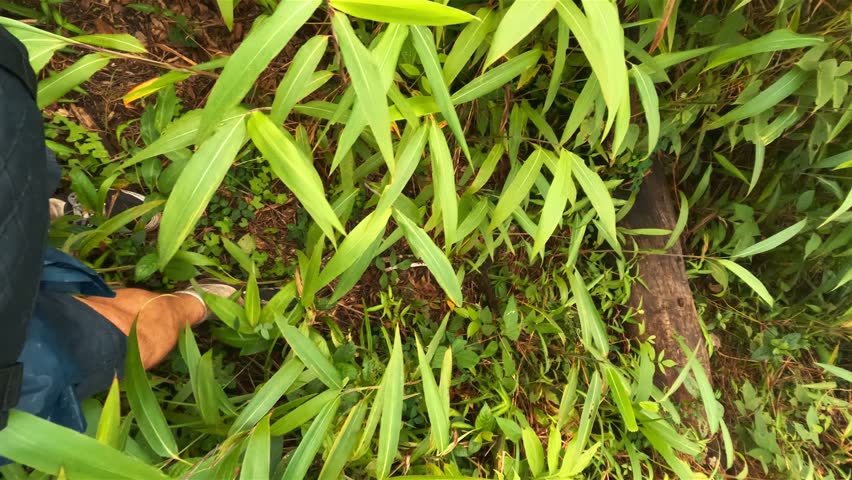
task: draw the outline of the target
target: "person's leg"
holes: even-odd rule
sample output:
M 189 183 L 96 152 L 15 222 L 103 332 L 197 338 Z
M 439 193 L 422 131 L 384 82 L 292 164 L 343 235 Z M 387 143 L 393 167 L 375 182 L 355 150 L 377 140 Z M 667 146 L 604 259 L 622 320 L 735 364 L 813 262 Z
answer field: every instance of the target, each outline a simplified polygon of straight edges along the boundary
M 206 307 L 198 297 L 187 293 L 161 294 L 139 289 L 123 289 L 116 291 L 116 298 L 88 297 L 78 299 L 108 320 L 126 335 L 130 333 L 133 322 L 137 321 L 137 336 L 143 364 L 146 369 L 155 365 L 163 359 L 176 345 L 180 331 L 187 326 L 196 325 L 204 319 L 207 313 Z

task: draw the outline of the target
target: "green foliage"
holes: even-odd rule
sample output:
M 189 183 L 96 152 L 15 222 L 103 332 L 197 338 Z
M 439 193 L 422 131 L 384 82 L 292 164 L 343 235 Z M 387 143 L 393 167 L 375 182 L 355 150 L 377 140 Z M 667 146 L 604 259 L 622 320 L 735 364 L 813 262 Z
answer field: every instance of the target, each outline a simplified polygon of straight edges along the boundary
M 81 478 L 341 478 L 756 478 L 843 478 L 848 475 L 851 264 L 852 146 L 846 133 L 852 119 L 850 17 L 807 2 L 737 2 L 731 6 L 633 0 L 522 0 L 474 4 L 459 0 L 258 1 L 267 13 L 240 27 L 246 34 L 230 56 L 187 68 L 153 63 L 166 71 L 119 96 L 142 112 L 113 133 L 89 133 L 53 106 L 46 137 L 63 164 L 65 182 L 92 215 L 85 226 L 65 217 L 53 222 L 52 241 L 88 261 L 112 280 L 168 289 L 201 275 L 244 286 L 242 300 L 205 297 L 217 318 L 206 330 L 182 332 L 178 352 L 150 376 L 143 371 L 134 336 L 130 341 L 124 383 L 109 390 L 92 439 L 15 412 L 0 437 L 0 454 L 47 474 Z M 624 307 L 638 282 L 629 234 L 660 235 L 668 249 L 680 242 L 712 359 L 710 372 L 698 364 L 694 345 L 682 345 L 690 360 L 664 392 L 652 380 L 676 364 L 651 342 L 630 345 L 627 330 L 643 328 Z M 35 70 L 54 67 L 53 56 L 71 59 L 64 70 L 41 77 L 41 106 L 75 101 L 88 80 L 118 57 L 131 63 L 154 60 L 131 34 L 84 35 L 47 16 L 75 36 L 62 36 L 4 17 L 0 22 L 27 45 Z M 679 213 L 674 230 L 629 231 L 618 224 L 630 209 L 653 157 L 667 160 Z M 148 201 L 111 218 L 102 211 L 106 194 L 114 185 L 142 191 Z M 184 82 L 201 75 L 216 78 L 203 106 L 183 91 Z M 235 2 L 217 1 L 224 29 L 233 29 Z M 134 9 L 189 24 L 164 10 L 136 3 Z M 159 232 L 147 236 L 143 226 L 162 209 Z M 28 478 L 15 464 L 0 469 L 6 478 Z M 281 290 L 268 302 L 261 301 L 269 284 Z M 121 152 L 107 154 L 107 134 Z

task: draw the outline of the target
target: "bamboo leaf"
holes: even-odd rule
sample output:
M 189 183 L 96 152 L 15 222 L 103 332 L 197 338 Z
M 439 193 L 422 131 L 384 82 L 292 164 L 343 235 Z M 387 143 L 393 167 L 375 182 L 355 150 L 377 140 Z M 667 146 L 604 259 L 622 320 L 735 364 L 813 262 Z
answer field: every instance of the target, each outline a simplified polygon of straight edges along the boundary
M 629 392 L 629 386 L 623 377 L 614 366 L 605 363 L 604 368 L 606 380 L 608 386 L 613 400 L 621 416 L 628 431 L 633 432 L 639 431 Z
M 225 24 L 229 31 L 233 31 L 234 13 L 234 5 L 233 0 L 216 0 L 217 5 L 223 20 Z
M 572 275 L 568 276 L 572 292 L 575 298 L 581 327 L 581 336 L 585 345 L 593 347 L 605 357 L 609 351 L 609 341 L 606 332 L 606 328 L 601 319 L 598 310 L 593 301 L 586 285 L 580 273 L 575 269 Z
M 773 306 L 774 302 L 773 298 L 759 279 L 743 267 L 730 260 L 724 259 L 715 260 L 742 280 L 764 300 L 770 307 Z
M 534 240 L 534 244 L 531 256 L 534 257 L 540 253 L 543 259 L 546 243 L 556 229 L 562 222 L 569 196 L 569 185 L 571 181 L 571 160 L 563 151 L 558 158 L 556 169 L 553 173 L 553 181 L 547 193 L 541 213 L 538 228 Z
M 453 303 L 460 306 L 463 302 L 463 297 L 458 279 L 448 259 L 434 243 L 423 229 L 419 227 L 403 213 L 394 209 L 394 217 L 403 230 L 406 238 L 414 254 L 424 262 L 431 273 Z
M 246 138 L 246 127 L 243 117 L 237 117 L 222 126 L 206 141 L 200 147 L 183 170 L 174 187 L 166 204 L 161 221 L 158 238 L 159 268 L 162 270 L 180 248 L 184 240 L 194 228 L 216 190 L 223 180 Z
M 755 255 L 771 250 L 786 242 L 799 233 L 807 224 L 807 219 L 803 219 L 795 224 L 790 226 L 779 232 L 751 246 L 734 253 L 731 258 L 749 257 Z
M 120 399 L 120 393 L 118 379 L 114 378 L 106 398 L 104 404 L 97 427 L 96 438 L 98 442 L 121 451 L 120 444 L 120 428 L 121 422 Z
M 445 408 L 429 361 L 428 361 L 420 343 L 419 338 L 417 338 L 416 343 L 421 377 L 424 395 L 424 399 L 431 428 L 431 437 L 434 445 L 437 449 L 439 455 L 446 451 L 449 447 L 450 442 L 449 433 L 450 426 L 449 421 L 449 413 Z
M 390 121 L 386 93 L 386 89 L 382 89 L 383 84 L 379 70 L 373 56 L 358 39 L 347 18 L 344 14 L 335 14 L 332 18 L 332 24 L 347 70 L 351 76 L 353 87 L 359 100 L 358 104 L 366 117 L 381 152 L 390 171 L 394 172 L 394 158 L 390 132 Z
M 220 423 L 219 410 L 219 401 L 223 397 L 224 393 L 215 378 L 212 354 L 214 354 L 212 349 L 201 356 L 195 368 L 196 372 L 193 379 L 193 391 L 203 420 L 206 424 L 215 425 Z
M 648 156 L 653 153 L 659 138 L 660 130 L 660 121 L 659 102 L 656 90 L 653 82 L 649 76 L 640 65 L 636 65 L 632 69 L 633 76 L 645 115 L 648 129 Z
M 266 479 L 270 477 L 269 466 L 270 468 L 270 430 L 269 415 L 266 415 L 255 427 L 249 437 L 240 472 L 240 480 Z
M 562 84 L 562 78 L 567 56 L 567 52 L 570 34 L 570 30 L 565 22 L 558 22 L 557 43 L 553 67 L 544 105 L 542 109 L 542 113 L 547 112 L 552 105 Z
M 703 71 L 718 67 L 747 56 L 768 52 L 776 52 L 784 50 L 814 46 L 823 43 L 822 37 L 810 35 L 802 35 L 786 29 L 779 29 L 761 37 L 720 51 L 712 58 L 708 62 Z
M 447 86 L 451 85 L 460 72 L 467 67 L 471 59 L 482 44 L 492 29 L 496 16 L 494 10 L 487 8 L 480 8 L 476 14 L 476 18 L 480 21 L 472 21 L 465 27 L 455 40 L 444 62 L 443 71 L 443 75 Z
M 128 337 L 125 367 L 125 378 L 127 398 L 139 429 L 151 448 L 158 456 L 165 457 L 178 458 L 178 448 L 174 437 L 148 381 L 147 374 L 144 369 L 139 349 L 136 322 L 134 321 Z
M 285 324 L 280 327 L 282 335 L 296 354 L 309 369 L 328 387 L 339 390 L 343 387 L 343 379 L 340 373 L 337 369 L 326 357 L 308 337 L 303 334 L 295 327 Z
M 541 441 L 536 433 L 531 427 L 527 426 L 522 431 L 522 442 L 524 447 L 524 451 L 527 459 L 531 474 L 536 477 L 543 472 L 545 467 L 544 450 Z
M 577 474 L 576 468 L 579 463 L 580 456 L 585 449 L 585 446 L 588 441 L 597 413 L 601 398 L 601 378 L 599 372 L 595 371 L 590 379 L 575 438 L 569 445 L 563 458 L 562 464 L 560 468 L 560 474 Z
M 197 137 L 198 141 L 202 141 L 212 132 L 229 110 L 238 105 L 253 86 L 261 73 L 282 50 L 299 28 L 309 19 L 322 0 L 282 0 L 275 9 L 274 13 L 252 30 L 229 59 L 212 89 L 203 113 L 199 131 Z
M 62 37 L 30 26 L 24 23 L 4 17 L 0 17 L 0 25 L 5 26 L 9 33 L 18 39 L 25 47 L 27 51 L 30 65 L 35 73 L 39 73 L 52 57 L 54 52 L 73 42 Z
M 678 218 L 675 227 L 672 232 L 671 235 L 663 248 L 667 250 L 671 249 L 677 242 L 687 223 L 689 210 L 689 203 L 685 195 L 679 191 L 680 203 L 680 208 Z
M 293 358 L 284 363 L 278 371 L 264 384 L 258 388 L 252 398 L 241 411 L 229 430 L 228 435 L 231 436 L 252 428 L 276 403 L 287 391 L 299 377 L 304 369 L 304 365 L 300 360 Z
M 445 137 L 437 125 L 433 121 L 430 130 L 429 142 L 431 154 L 434 195 L 433 208 L 433 215 L 441 215 L 443 221 L 445 241 L 447 251 L 457 241 L 458 211 L 458 202 L 455 179 L 455 171 L 452 158 Z
M 600 85 L 596 78 L 593 74 L 586 81 L 574 105 L 564 128 L 560 141 L 561 144 L 566 143 L 574 134 L 583 122 L 593 110 L 600 94 Z
M 595 171 L 586 166 L 585 162 L 578 156 L 571 152 L 567 152 L 572 161 L 572 174 L 577 180 L 597 213 L 608 236 L 614 240 L 617 239 L 615 210 L 613 200 L 605 184 Z M 611 245 L 620 255 L 621 246 L 616 242 Z
M 536 64 L 542 53 L 540 49 L 537 48 L 521 54 L 475 78 L 452 95 L 452 101 L 454 105 L 470 102 L 502 87 L 519 75 Z
M 346 237 L 340 245 L 337 251 L 322 271 L 318 280 L 318 288 L 321 288 L 345 272 L 357 262 L 376 240 L 381 238 L 391 215 L 389 207 L 382 212 L 376 211 L 372 212 L 359 223 Z
M 404 146 L 397 162 L 397 168 L 393 175 L 391 183 L 385 189 L 380 198 L 376 207 L 376 211 L 381 211 L 391 208 L 399 197 L 405 187 L 419 164 L 424 151 L 427 139 L 432 129 L 423 126 L 415 127 L 416 129 L 409 140 Z
M 71 90 L 86 81 L 98 71 L 109 63 L 111 57 L 97 53 L 84 56 L 72 65 L 60 72 L 40 81 L 38 85 L 37 98 L 38 109 L 42 109 L 60 99 Z
M 756 116 L 775 106 L 783 100 L 798 90 L 810 75 L 810 73 L 795 67 L 766 89 L 747 102 L 734 108 L 717 119 L 707 124 L 706 129 L 711 130 L 719 128 L 730 123 Z
M 146 49 L 138 39 L 127 33 L 121 34 L 105 34 L 85 35 L 73 37 L 74 41 L 89 45 L 101 47 L 109 49 L 132 53 L 147 53 Z
M 124 211 L 110 218 L 103 223 L 95 230 L 87 233 L 83 242 L 78 250 L 80 256 L 84 256 L 100 245 L 105 239 L 125 226 L 130 222 L 162 206 L 164 202 L 160 200 L 150 201 Z
M 341 476 L 344 468 L 349 459 L 358 438 L 358 433 L 362 427 L 367 410 L 367 402 L 365 398 L 353 407 L 343 424 L 329 451 L 318 478 L 321 480 L 338 480 Z
M 847 382 L 852 383 L 852 371 L 850 371 L 838 366 L 824 363 L 815 363 L 827 372 Z
M 841 205 L 824 221 L 820 224 L 819 228 L 821 228 L 827 224 L 837 219 L 841 215 L 847 212 L 852 206 L 852 189 L 850 189 Z
M 317 223 L 328 238 L 334 242 L 334 230 L 346 233 L 328 201 L 319 175 L 311 162 L 297 145 L 290 135 L 279 128 L 264 113 L 254 112 L 249 119 L 248 132 L 254 143 L 269 162 L 273 171 L 297 197 L 303 206 Z
M 282 477 L 283 480 L 303 480 L 306 476 L 307 472 L 324 440 L 328 430 L 334 420 L 341 401 L 342 400 L 338 397 L 324 408 L 313 421 L 292 456 Z
M 527 197 L 532 186 L 539 174 L 543 163 L 545 159 L 545 154 L 542 150 L 537 148 L 517 170 L 509 183 L 505 186 L 493 213 L 490 225 L 489 230 L 493 229 L 500 225 L 511 215 L 514 210 L 518 208 Z
M 505 54 L 531 32 L 545 19 L 555 6 L 557 0 L 516 0 L 506 12 L 498 25 L 493 37 L 489 51 L 485 61 L 485 67 L 489 66 Z
M 466 157 L 471 158 L 463 130 L 449 93 L 448 86 L 444 81 L 443 75 L 435 46 L 435 40 L 431 32 L 428 28 L 420 26 L 411 26 L 410 29 L 413 42 L 430 85 L 433 98 L 437 104 Z M 434 146 L 430 141 L 430 145 L 434 150 Z
M 436 26 L 449 25 L 470 22 L 476 18 L 461 10 L 443 5 L 437 2 L 426 0 L 330 0 L 330 5 L 335 9 L 353 16 L 379 22 L 415 25 L 431 25 Z
M 276 421 L 271 427 L 271 435 L 278 436 L 284 435 L 291 432 L 305 424 L 317 415 L 330 403 L 340 396 L 340 391 L 332 389 L 324 391 L 303 403 Z
M 393 348 L 387 368 L 382 381 L 384 388 L 380 428 L 376 461 L 376 475 L 379 480 L 384 480 L 389 476 L 394 459 L 397 454 L 399 437 L 402 426 L 402 413 L 404 389 L 404 377 L 402 347 L 398 328 L 395 332 Z
M 308 40 L 299 48 L 276 91 L 271 110 L 270 117 L 275 125 L 282 125 L 292 109 L 306 94 L 301 86 L 309 83 L 321 59 L 326 52 L 328 44 L 328 36 L 315 36 Z

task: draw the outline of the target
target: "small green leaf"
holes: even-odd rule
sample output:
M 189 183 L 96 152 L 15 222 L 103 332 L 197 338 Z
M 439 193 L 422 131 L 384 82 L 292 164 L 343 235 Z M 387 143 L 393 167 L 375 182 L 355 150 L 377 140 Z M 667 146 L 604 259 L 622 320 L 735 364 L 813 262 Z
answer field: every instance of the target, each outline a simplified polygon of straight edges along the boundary
M 776 52 L 784 50 L 814 46 L 823 43 L 822 37 L 810 35 L 802 35 L 786 29 L 780 29 L 771 32 L 759 38 L 731 47 L 722 50 L 710 60 L 702 71 L 706 71 L 742 58 L 760 53 L 771 52 Z
M 404 389 L 404 375 L 402 347 L 398 328 L 395 332 L 393 347 L 389 362 L 382 381 L 384 388 L 380 428 L 376 461 L 376 475 L 379 480 L 384 480 L 389 476 L 392 464 L 398 452 L 398 443 L 402 425 L 402 413 Z
M 572 158 L 572 174 L 576 179 L 588 197 L 609 237 L 613 239 L 617 239 L 616 228 L 616 218 L 613 200 L 605 184 L 595 171 L 586 166 L 585 162 L 578 156 L 570 152 L 566 152 Z M 616 242 L 612 246 L 620 255 L 621 249 L 620 245 Z
M 105 239 L 125 226 L 130 222 L 162 206 L 164 202 L 163 200 L 153 200 L 128 209 L 110 218 L 103 223 L 94 231 L 87 232 L 83 242 L 78 251 L 80 256 L 85 256 L 94 249 L 98 247 Z
M 642 66 L 636 65 L 632 69 L 633 76 L 640 98 L 646 119 L 648 131 L 648 155 L 653 153 L 659 138 L 660 128 L 660 117 L 658 96 L 652 80 L 649 75 L 645 72 Z
M 824 221 L 820 224 L 819 228 L 821 228 L 827 224 L 837 219 L 841 215 L 847 212 L 852 206 L 852 189 L 850 189 L 841 205 Z
M 403 230 L 406 238 L 414 254 L 423 261 L 438 283 L 456 305 L 462 305 L 463 297 L 458 279 L 448 259 L 434 243 L 425 231 L 419 227 L 403 213 L 394 209 L 394 217 Z
M 378 22 L 417 25 L 426 25 L 439 26 L 463 23 L 475 20 L 473 16 L 461 10 L 443 5 L 441 3 L 428 0 L 330 0 L 330 5 L 335 9 L 353 16 Z
M 122 34 L 107 34 L 85 35 L 73 37 L 73 41 L 89 45 L 101 47 L 109 49 L 132 53 L 148 53 L 139 40 L 129 34 L 124 33 Z
M 234 0 L 216 0 L 220 13 L 225 24 L 229 31 L 233 31 L 234 13 Z
M 118 379 L 114 378 L 108 394 L 104 402 L 97 428 L 96 439 L 101 443 L 121 451 L 120 440 L 120 428 L 121 422 L 120 399 L 120 393 Z
M 749 257 L 755 255 L 771 250 L 786 242 L 799 233 L 807 224 L 807 219 L 803 219 L 795 224 L 790 226 L 770 237 L 751 246 L 734 253 L 731 258 Z
M 275 125 L 282 125 L 292 109 L 306 94 L 300 87 L 309 82 L 320 61 L 327 50 L 328 36 L 315 36 L 308 40 L 299 48 L 276 91 L 271 110 L 270 117 Z
M 595 371 L 590 380 L 579 422 L 576 435 L 566 451 L 560 469 L 560 473 L 579 473 L 574 471 L 584 450 L 590 436 L 600 403 L 602 390 L 601 379 L 599 372 Z
M 513 174 L 511 180 L 504 188 L 495 207 L 489 227 L 489 230 L 493 229 L 500 225 L 511 216 L 513 211 L 519 207 L 528 196 L 531 188 L 539 174 L 545 159 L 546 155 L 541 149 L 536 148 L 534 152 L 517 168 L 517 172 Z
M 545 103 L 542 109 L 542 113 L 547 112 L 552 105 L 555 99 L 559 89 L 562 85 L 562 78 L 567 56 L 567 52 L 570 34 L 570 30 L 565 22 L 559 21 L 557 35 L 557 45 L 554 53 L 555 57 L 547 92 Z
M 384 212 L 373 211 L 353 228 L 340 245 L 337 251 L 322 271 L 318 280 L 318 289 L 328 284 L 334 279 L 344 273 L 357 262 L 376 240 L 381 238 L 385 230 L 391 214 L 391 209 L 385 209 Z
M 773 298 L 759 279 L 746 269 L 732 261 L 725 259 L 717 259 L 716 261 L 742 280 L 764 300 L 770 307 L 773 306 L 774 302 Z
M 270 468 L 270 430 L 269 415 L 265 415 L 257 424 L 249 437 L 240 472 L 240 480 L 266 479 L 270 477 L 269 466 Z
M 329 451 L 318 478 L 320 480 L 336 480 L 340 478 L 344 468 L 349 459 L 358 437 L 358 433 L 362 427 L 367 410 L 367 401 L 365 398 L 353 407 L 343 424 Z
M 225 395 L 215 377 L 213 362 L 213 350 L 211 349 L 201 356 L 195 368 L 195 374 L 192 378 L 193 382 L 193 391 L 201 413 L 202 418 L 205 424 L 216 425 L 220 423 L 219 410 L 219 401 Z
M 328 387 L 340 390 L 343 386 L 343 379 L 340 373 L 329 360 L 308 337 L 301 333 L 297 328 L 290 325 L 280 325 L 281 332 L 287 342 L 296 354 L 313 373 Z
M 536 64 L 542 53 L 538 48 L 525 52 L 473 79 L 467 84 L 454 93 L 451 98 L 454 105 L 470 102 L 502 87 L 521 74 Z
M 852 371 L 847 370 L 843 368 L 834 365 L 823 363 L 815 363 L 822 368 L 827 372 L 847 382 L 852 383 Z
M 630 396 L 627 382 L 614 366 L 605 363 L 604 367 L 606 380 L 613 400 L 628 431 L 633 432 L 638 431 L 638 427 Z
M 432 122 L 429 139 L 432 167 L 432 181 L 434 192 L 433 215 L 442 215 L 446 248 L 448 249 L 457 241 L 458 213 L 458 199 L 456 190 L 455 173 L 453 162 L 446 139 L 437 124 Z
M 501 20 L 494 34 L 488 54 L 485 61 L 485 67 L 489 66 L 505 54 L 538 26 L 545 19 L 555 6 L 557 0 L 516 0 L 508 9 Z
M 334 420 L 341 401 L 339 397 L 330 403 L 319 413 L 310 426 L 292 456 L 282 477 L 283 480 L 304 480 L 314 458 L 322 445 L 328 430 Z
M 676 244 L 688 221 L 689 203 L 685 195 L 679 191 L 680 203 L 680 208 L 678 218 L 675 227 L 672 232 L 671 235 L 663 248 L 667 250 L 671 249 Z
M 449 412 L 445 410 L 443 402 L 429 362 L 426 357 L 418 338 L 417 337 L 416 344 L 425 402 L 431 429 L 431 437 L 434 445 L 440 455 L 448 449 L 450 444 L 449 431 L 450 427 L 449 418 Z
M 53 75 L 39 82 L 37 94 L 38 108 L 42 109 L 60 99 L 71 90 L 86 81 L 99 70 L 107 65 L 110 61 L 111 57 L 97 53 L 84 56 L 76 62 L 59 73 Z
M 546 243 L 558 226 L 562 223 L 566 205 L 568 201 L 571 181 L 571 160 L 563 151 L 558 160 L 556 169 L 553 173 L 553 181 L 548 191 L 541 213 L 537 232 L 534 238 L 534 244 L 531 256 L 534 257 L 539 254 L 544 255 Z
M 609 341 L 606 332 L 606 328 L 602 321 L 598 310 L 593 301 L 586 285 L 579 271 L 575 270 L 569 277 L 570 286 L 575 298 L 581 327 L 581 336 L 585 345 L 593 347 L 605 357 L 609 351 Z
M 543 472 L 545 467 L 544 450 L 541 441 L 536 433 L 531 427 L 528 426 L 522 429 L 522 440 L 527 461 L 532 475 L 536 477 Z
M 331 402 L 340 397 L 340 390 L 327 390 L 311 398 L 289 412 L 275 422 L 271 427 L 271 435 L 276 436 L 280 436 L 292 432 L 306 423 L 313 418 Z
M 282 397 L 298 378 L 304 369 L 303 363 L 294 358 L 289 360 L 264 384 L 257 389 L 252 398 L 243 408 L 227 434 L 231 436 L 251 428 L 265 415 L 269 412 L 276 403 Z
M 261 310 L 261 301 L 257 281 L 254 272 L 252 271 L 249 276 L 245 290 L 244 301 L 245 303 L 244 307 L 248 323 L 252 327 L 256 326 L 260 318 Z
M 450 50 L 444 62 L 443 71 L 443 75 L 447 85 L 451 85 L 460 72 L 468 67 L 470 60 L 485 40 L 488 34 L 492 30 L 496 15 L 493 9 L 487 8 L 480 8 L 476 14 L 476 18 L 480 21 L 473 21 L 466 26 L 454 41 Z
M 775 106 L 799 89 L 811 74 L 794 66 L 793 68 L 769 87 L 761 92 L 745 103 L 734 108 L 715 120 L 706 125 L 707 130 L 716 129 L 733 122 L 754 117 Z

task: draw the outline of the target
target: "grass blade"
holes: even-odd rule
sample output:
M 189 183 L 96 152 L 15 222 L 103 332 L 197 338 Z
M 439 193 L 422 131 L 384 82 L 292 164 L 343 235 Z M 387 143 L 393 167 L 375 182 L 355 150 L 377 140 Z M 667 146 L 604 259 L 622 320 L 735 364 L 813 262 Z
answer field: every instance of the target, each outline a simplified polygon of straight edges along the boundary
M 180 248 L 184 240 L 194 228 L 216 190 L 223 180 L 246 138 L 246 128 L 244 118 L 237 117 L 220 127 L 214 135 L 204 142 L 183 170 L 174 187 L 166 204 L 160 225 L 158 240 L 159 268 L 162 270 Z
M 307 472 L 324 440 L 328 430 L 334 420 L 341 401 L 339 397 L 327 405 L 323 409 L 314 420 L 302 439 L 292 456 L 282 477 L 283 480 L 303 480 L 306 476 Z
M 563 151 L 558 158 L 556 169 L 553 173 L 553 181 L 547 193 L 540 217 L 538 228 L 535 236 L 533 249 L 531 254 L 533 258 L 540 253 L 543 259 L 546 243 L 556 229 L 562 222 L 568 200 L 571 180 L 571 160 Z
M 344 62 L 352 80 L 352 84 L 358 98 L 360 107 L 365 115 L 381 152 L 390 171 L 394 172 L 394 158 L 390 132 L 390 120 L 387 101 L 386 90 L 381 88 L 383 84 L 379 70 L 373 56 L 360 41 L 355 34 L 346 16 L 342 13 L 333 15 L 332 24 L 337 41 L 340 47 Z
M 383 480 L 389 476 L 392 464 L 398 451 L 398 442 L 402 424 L 402 413 L 404 389 L 404 377 L 402 345 L 398 328 L 395 332 L 393 347 L 389 362 L 382 381 L 384 387 L 378 449 L 376 460 L 376 474 L 379 480 Z
M 584 344 L 588 346 L 592 346 L 605 357 L 609 351 L 609 341 L 606 332 L 606 328 L 594 303 L 583 279 L 579 272 L 575 269 L 573 275 L 569 276 L 569 281 L 572 292 L 575 298 L 581 326 L 581 334 Z
M 743 267 L 730 260 L 724 259 L 715 260 L 742 280 L 764 300 L 771 308 L 775 301 L 761 281 L 750 272 Z
M 606 382 L 609 387 L 612 399 L 616 406 L 628 431 L 633 432 L 639 431 L 629 392 L 629 386 L 623 377 L 614 366 L 607 364 L 604 366 Z
M 327 49 L 328 43 L 328 36 L 315 36 L 308 40 L 299 48 L 276 91 L 270 113 L 270 117 L 275 125 L 282 125 L 292 109 L 306 94 L 300 87 L 308 83 Z
M 485 40 L 488 34 L 493 29 L 496 13 L 491 8 L 480 8 L 476 14 L 476 18 L 480 21 L 473 21 L 466 26 L 455 40 L 444 62 L 443 71 L 443 76 L 447 86 L 451 85 L 460 72 L 464 69 L 468 67 L 471 59 Z
M 504 55 L 530 33 L 548 16 L 555 6 L 557 0 L 516 0 L 506 12 L 498 25 L 493 37 L 490 48 L 485 61 L 485 67 L 489 66 Z
M 84 56 L 72 65 L 61 72 L 53 75 L 39 82 L 37 94 L 37 103 L 39 109 L 43 109 L 61 98 L 67 93 L 90 78 L 93 75 L 108 64 L 111 58 L 102 54 L 97 53 Z
M 464 302 L 460 285 L 452 266 L 447 258 L 435 244 L 424 230 L 418 226 L 403 213 L 394 208 L 394 217 L 403 230 L 406 238 L 414 254 L 423 261 L 438 283 L 446 293 L 452 302 L 459 306 Z
M 266 479 L 270 477 L 269 466 L 270 468 L 270 430 L 269 415 L 266 415 L 256 426 L 249 437 L 240 472 L 240 480 Z
M 803 219 L 795 224 L 790 226 L 766 239 L 759 242 L 753 245 L 733 254 L 731 258 L 749 257 L 755 255 L 766 252 L 775 248 L 788 241 L 804 229 L 807 224 L 807 219 Z
M 523 53 L 477 77 L 454 93 L 451 98 L 454 105 L 470 102 L 502 87 L 531 67 L 537 63 L 542 53 L 540 49 L 537 48 Z
M 430 362 L 428 361 L 420 343 L 419 338 L 416 338 L 416 344 L 420 371 L 424 395 L 424 399 L 431 428 L 431 437 L 434 445 L 437 449 L 439 455 L 446 451 L 449 447 L 450 442 L 449 433 L 450 426 L 449 421 L 449 412 L 444 408 L 444 404 L 431 368 Z
M 471 159 L 470 153 L 460 121 L 452 102 L 448 87 L 444 80 L 432 32 L 428 28 L 420 26 L 410 26 L 411 35 L 414 46 L 420 59 L 430 85 L 433 98 L 439 107 L 443 116 L 460 145 L 466 158 Z
M 98 424 L 96 435 L 98 442 L 121 451 L 120 442 L 120 428 L 121 422 L 120 399 L 120 393 L 118 379 L 114 378 L 108 394 L 105 400 Z
M 660 129 L 660 123 L 659 100 L 654 84 L 650 77 L 641 66 L 637 65 L 632 68 L 633 76 L 645 115 L 648 129 L 648 156 L 653 153 L 659 139 Z
M 308 337 L 303 334 L 295 327 L 285 324 L 280 327 L 281 332 L 287 342 L 296 354 L 304 363 L 306 367 L 313 371 L 324 384 L 330 388 L 340 390 L 343 386 L 343 379 L 340 373 L 337 369 L 326 357 Z
M 779 29 L 761 37 L 720 51 L 708 63 L 703 70 L 703 72 L 745 57 L 761 53 L 776 52 L 784 50 L 814 46 L 823 43 L 822 37 L 810 35 L 802 35 L 786 29 Z
M 438 2 L 427 0 L 330 0 L 330 5 L 335 9 L 353 16 L 377 22 L 416 25 L 425 25 L 442 26 L 470 22 L 476 18 L 461 10 L 444 5 Z
M 453 161 L 445 137 L 436 123 L 432 122 L 430 130 L 429 142 L 431 157 L 434 194 L 433 209 L 433 215 L 440 215 L 443 220 L 445 242 L 447 251 L 457 241 L 458 213 L 458 202 Z
M 297 379 L 304 369 L 303 363 L 294 358 L 287 361 L 267 382 L 257 389 L 253 397 L 243 408 L 227 434 L 231 436 L 251 428 L 266 414 L 287 391 Z
M 515 209 L 519 207 L 528 196 L 531 188 L 539 174 L 543 163 L 545 159 L 545 153 L 540 149 L 536 149 L 518 169 L 508 184 L 504 187 L 493 213 L 490 225 L 489 230 L 493 229 L 502 224 L 512 213 Z
M 321 480 L 336 480 L 342 477 L 343 470 L 351 455 L 358 437 L 358 433 L 363 425 L 367 410 L 367 401 L 364 399 L 353 407 L 350 411 L 331 447 L 318 478 Z
M 248 132 L 254 143 L 269 162 L 273 171 L 297 197 L 302 205 L 317 223 L 328 238 L 334 242 L 334 230 L 345 233 L 344 229 L 328 201 L 319 175 L 313 165 L 297 145 L 290 135 L 280 129 L 264 113 L 254 112 L 248 121 Z
M 161 457 L 177 458 L 178 448 L 174 437 L 148 381 L 147 375 L 144 369 L 139 349 L 136 324 L 134 320 L 128 339 L 125 366 L 125 378 L 127 398 L 139 429 L 153 451 Z
M 238 105 L 253 86 L 261 73 L 282 50 L 296 32 L 311 16 L 322 0 L 281 0 L 273 14 L 253 29 L 229 59 L 213 88 L 203 112 L 199 131 L 197 137 L 199 141 L 204 140 L 213 130 L 227 112 Z
M 776 105 L 798 90 L 810 76 L 808 72 L 795 67 L 769 87 L 745 103 L 736 107 L 710 123 L 705 128 L 709 130 L 717 129 L 729 123 L 749 118 L 754 117 Z
M 593 170 L 586 166 L 585 162 L 578 156 L 571 152 L 567 152 L 572 161 L 572 174 L 576 179 L 588 197 L 593 207 L 597 213 L 609 237 L 613 239 L 617 239 L 615 210 L 613 200 L 605 184 L 598 174 Z M 620 245 L 616 242 L 612 247 L 620 254 L 621 250 Z

